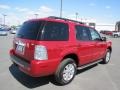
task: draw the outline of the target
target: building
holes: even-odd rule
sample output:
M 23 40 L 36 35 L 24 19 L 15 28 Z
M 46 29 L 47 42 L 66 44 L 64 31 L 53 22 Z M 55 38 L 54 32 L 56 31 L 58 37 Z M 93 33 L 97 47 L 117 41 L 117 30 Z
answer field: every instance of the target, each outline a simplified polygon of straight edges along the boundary
M 116 31 L 120 31 L 120 21 L 118 21 L 117 23 L 116 21 L 115 30 Z
M 108 24 L 98 24 L 96 25 L 96 29 L 99 31 L 103 30 L 108 31 L 115 31 L 115 25 L 107 23 Z

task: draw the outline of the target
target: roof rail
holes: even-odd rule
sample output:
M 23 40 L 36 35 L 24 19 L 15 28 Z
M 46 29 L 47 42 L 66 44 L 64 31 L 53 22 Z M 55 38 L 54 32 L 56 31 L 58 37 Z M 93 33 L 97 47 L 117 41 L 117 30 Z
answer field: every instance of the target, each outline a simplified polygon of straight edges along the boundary
M 80 22 L 78 21 L 65 18 L 58 17 L 54 16 L 50 16 L 47 18 L 59 19 L 67 21 L 69 21 L 81 24 L 86 24 L 84 22 Z

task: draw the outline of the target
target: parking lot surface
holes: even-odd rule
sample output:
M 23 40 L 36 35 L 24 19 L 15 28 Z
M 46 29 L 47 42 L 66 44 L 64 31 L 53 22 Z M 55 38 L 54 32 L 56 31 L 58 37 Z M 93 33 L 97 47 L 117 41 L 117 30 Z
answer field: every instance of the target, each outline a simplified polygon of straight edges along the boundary
M 28 76 L 20 71 L 19 70 L 16 66 L 12 65 L 12 63 L 9 58 L 9 50 L 12 46 L 12 42 L 14 35 L 10 35 L 6 36 L 0 36 L 0 90 L 27 90 L 31 89 L 36 90 L 73 90 L 120 90 L 120 38 L 116 38 L 108 37 L 108 39 L 112 41 L 113 45 L 113 50 L 111 58 L 111 61 L 106 65 L 100 64 L 92 66 L 83 70 L 79 70 L 74 80 L 69 84 L 65 86 L 60 86 L 55 83 L 53 78 L 52 76 L 37 78 L 33 78 Z

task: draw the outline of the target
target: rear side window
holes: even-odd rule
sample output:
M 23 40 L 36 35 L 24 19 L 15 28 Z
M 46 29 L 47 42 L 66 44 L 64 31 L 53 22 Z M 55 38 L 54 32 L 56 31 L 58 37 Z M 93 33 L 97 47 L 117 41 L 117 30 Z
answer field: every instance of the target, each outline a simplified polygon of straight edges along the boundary
M 16 35 L 16 37 L 26 39 L 36 40 L 37 38 L 38 32 L 41 32 L 42 30 L 41 26 L 43 25 L 44 21 L 27 21 L 29 22 L 25 22 L 19 30 Z
M 50 41 L 64 41 L 68 40 L 69 36 L 69 33 L 68 24 L 57 22 L 47 22 L 43 30 L 43 31 L 42 35 L 41 40 Z
M 89 28 L 82 26 L 76 26 L 76 36 L 77 40 L 87 41 L 90 40 L 90 33 Z

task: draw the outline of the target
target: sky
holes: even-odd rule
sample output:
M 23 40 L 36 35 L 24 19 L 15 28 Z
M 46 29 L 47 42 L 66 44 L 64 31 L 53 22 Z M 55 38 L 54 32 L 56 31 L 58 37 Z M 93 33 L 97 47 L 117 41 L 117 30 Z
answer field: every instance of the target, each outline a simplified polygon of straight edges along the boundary
M 95 22 L 98 24 L 114 24 L 118 21 L 120 20 L 120 0 L 62 0 L 63 2 L 63 10 L 62 17 L 74 19 L 76 18 L 76 13 L 78 13 L 78 20 L 87 21 Z M 4 22 L 3 15 L 7 15 L 5 19 L 6 23 L 6 24 L 11 25 L 16 25 L 21 24 L 25 21 L 29 19 L 31 19 L 36 18 L 35 15 L 36 14 L 38 14 L 38 16 L 37 18 L 40 18 L 50 16 L 60 16 L 60 4 L 61 0 L 0 0 L 0 24 L 3 24 Z

